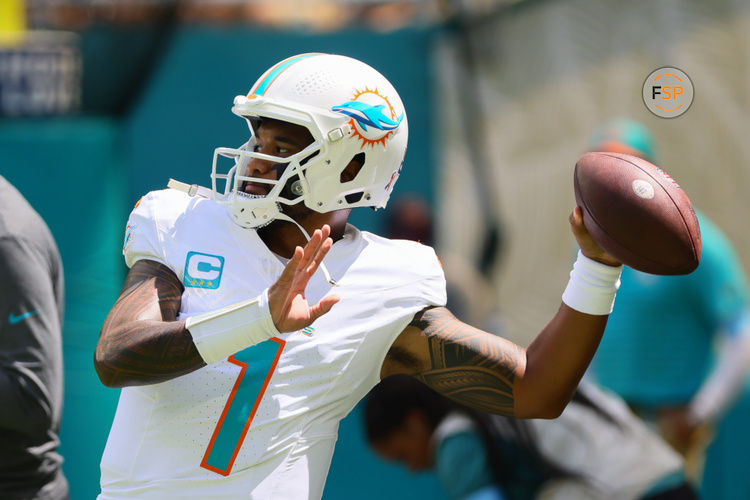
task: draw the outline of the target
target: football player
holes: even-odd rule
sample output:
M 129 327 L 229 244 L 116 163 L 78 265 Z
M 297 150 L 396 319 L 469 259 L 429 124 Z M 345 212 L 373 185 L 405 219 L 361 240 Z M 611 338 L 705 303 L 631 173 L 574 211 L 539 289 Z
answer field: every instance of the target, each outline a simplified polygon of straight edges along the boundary
M 720 228 L 703 212 L 697 210 L 702 242 L 701 263 L 694 272 L 685 276 L 655 276 L 627 268 L 622 273 L 623 287 L 618 305 L 609 321 L 608 332 L 594 361 L 592 371 L 600 383 L 622 396 L 635 412 L 655 426 L 666 440 L 685 456 L 690 477 L 708 494 L 728 487 L 739 497 L 748 497 L 738 489 L 747 474 L 746 448 L 725 430 L 721 431 L 725 449 L 713 449 L 708 457 L 708 465 L 722 471 L 705 481 L 701 479 L 706 450 L 713 438 L 714 430 L 739 399 L 748 397 L 745 380 L 750 367 L 750 295 L 747 278 L 733 244 Z M 651 132 L 639 122 L 621 118 L 606 122 L 597 129 L 591 142 L 591 150 L 619 152 L 638 156 L 655 163 L 657 146 Z M 725 460 L 734 464 L 730 471 L 722 464 Z
M 235 98 L 233 112 L 246 120 L 252 137 L 240 148 L 218 148 L 214 155 L 211 189 L 171 182 L 173 188 L 146 194 L 128 220 L 124 256 L 130 269 L 122 292 L 105 321 L 96 350 L 95 367 L 104 385 L 123 388 L 101 465 L 101 499 L 118 498 L 320 498 L 341 420 L 383 376 L 407 373 L 446 395 L 475 408 L 509 416 L 553 418 L 560 414 L 573 393 L 601 338 L 619 281 L 621 265 L 597 245 L 584 229 L 579 208 L 570 215 L 570 225 L 581 249 L 559 311 L 527 349 L 458 321 L 445 307 L 445 276 L 432 248 L 413 242 L 384 239 L 346 224 L 351 208 L 385 206 L 403 165 L 409 128 L 404 107 L 395 89 L 379 72 L 357 60 L 343 56 L 312 53 L 287 58 L 267 70 L 246 94 Z

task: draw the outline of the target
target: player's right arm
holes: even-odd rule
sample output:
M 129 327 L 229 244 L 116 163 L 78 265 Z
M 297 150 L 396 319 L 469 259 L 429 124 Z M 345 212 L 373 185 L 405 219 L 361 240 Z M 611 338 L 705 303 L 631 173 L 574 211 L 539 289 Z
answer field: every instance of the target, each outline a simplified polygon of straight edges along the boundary
M 140 260 L 134 263 L 128 274 L 122 291 L 103 324 L 95 353 L 95 368 L 102 383 L 110 387 L 119 387 L 157 383 L 189 373 L 205 365 L 183 321 L 178 321 L 177 317 L 180 310 L 183 287 L 178 278 L 166 265 L 150 260 Z
M 194 371 L 206 365 L 186 322 L 178 319 L 184 287 L 173 271 L 163 264 L 143 258 L 132 265 L 121 294 L 104 322 L 95 353 L 95 368 L 103 384 L 110 387 L 119 387 L 159 383 Z M 279 278 L 268 290 L 268 313 L 277 333 L 292 331 L 306 327 L 331 309 L 340 299 L 335 295 L 326 296 L 313 306 L 308 303 L 304 295 L 306 286 L 332 245 L 329 225 L 316 230 L 304 248 L 298 247 Z M 222 356 L 227 356 L 250 345 L 236 346 Z M 251 329 L 252 325 L 237 323 L 236 330 Z M 197 327 L 190 326 L 194 333 Z

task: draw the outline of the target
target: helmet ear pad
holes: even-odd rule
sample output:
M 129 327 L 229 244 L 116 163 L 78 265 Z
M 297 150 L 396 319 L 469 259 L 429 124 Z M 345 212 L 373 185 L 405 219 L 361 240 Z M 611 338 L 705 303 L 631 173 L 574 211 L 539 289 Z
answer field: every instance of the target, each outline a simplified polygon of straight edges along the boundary
M 364 167 L 366 157 L 364 151 L 356 154 L 340 174 L 340 181 L 342 185 L 355 180 Z M 345 195 L 346 203 L 355 203 L 361 200 L 361 199 L 365 191 L 361 191 Z
M 285 199 L 291 201 L 298 199 L 304 194 L 304 188 L 299 176 L 295 174 L 288 179 L 281 191 L 280 196 Z M 302 167 L 313 158 L 318 155 L 320 151 L 316 150 L 299 162 L 300 166 Z M 276 165 L 277 173 L 277 178 L 281 178 L 282 174 L 289 164 L 286 163 Z
M 340 181 L 342 184 L 353 181 L 357 176 L 364 166 L 366 157 L 364 152 L 360 152 L 355 155 L 349 163 L 340 174 Z

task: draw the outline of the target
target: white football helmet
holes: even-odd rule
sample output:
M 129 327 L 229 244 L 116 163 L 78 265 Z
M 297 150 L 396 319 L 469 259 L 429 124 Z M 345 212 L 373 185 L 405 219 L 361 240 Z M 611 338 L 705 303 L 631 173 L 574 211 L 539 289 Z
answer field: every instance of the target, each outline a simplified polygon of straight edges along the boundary
M 234 100 L 233 113 L 246 119 L 251 133 L 250 140 L 238 148 L 219 147 L 215 150 L 211 177 L 214 199 L 229 206 L 232 217 L 241 227 L 258 228 L 279 218 L 290 219 L 282 213 L 281 204 L 295 204 L 301 201 L 310 209 L 321 212 L 364 206 L 384 208 L 400 172 L 406 151 L 408 135 L 408 124 L 402 101 L 393 86 L 378 72 L 363 62 L 345 56 L 314 53 L 308 53 L 287 58 L 268 69 L 254 84 L 247 96 L 237 96 Z M 293 156 L 282 158 L 254 152 L 255 141 L 253 125 L 258 119 L 269 118 L 305 126 L 310 132 L 314 142 Z M 277 181 L 247 176 L 247 165 L 252 157 L 287 165 Z M 247 195 L 240 187 L 246 181 L 272 185 L 266 196 Z M 343 183 L 341 173 L 355 157 L 363 163 L 361 169 L 352 180 Z M 231 164 L 220 157 L 229 157 L 234 163 L 224 174 L 219 171 L 219 162 Z M 223 181 L 224 186 L 217 186 L 218 181 Z

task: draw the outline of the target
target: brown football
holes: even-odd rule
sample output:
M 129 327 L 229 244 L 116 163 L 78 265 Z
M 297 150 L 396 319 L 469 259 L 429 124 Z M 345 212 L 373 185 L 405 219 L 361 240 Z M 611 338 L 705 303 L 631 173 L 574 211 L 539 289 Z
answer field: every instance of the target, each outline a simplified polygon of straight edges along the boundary
M 583 211 L 583 221 L 586 228 L 595 241 L 606 251 L 629 267 L 651 274 L 668 275 L 688 274 L 698 266 L 701 254 L 701 238 L 698 220 L 688 196 L 668 174 L 644 159 L 624 154 L 604 152 L 592 152 L 582 155 L 576 164 L 574 174 L 574 188 L 576 201 Z

